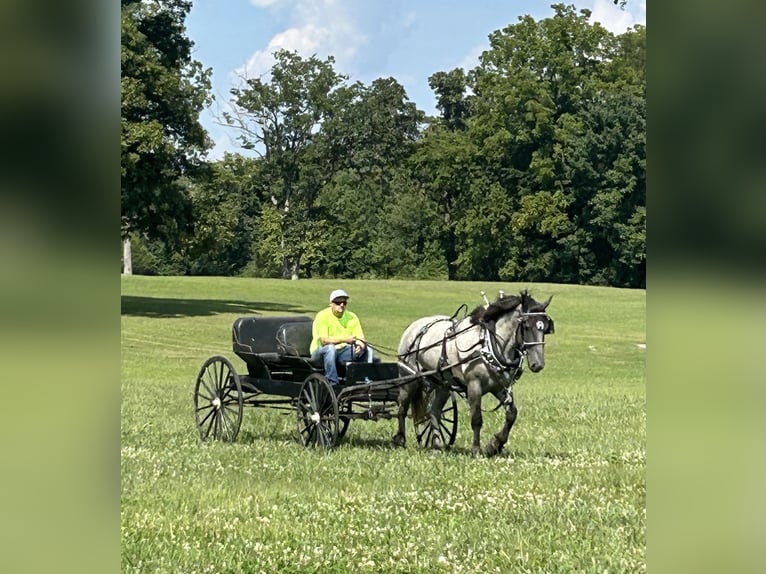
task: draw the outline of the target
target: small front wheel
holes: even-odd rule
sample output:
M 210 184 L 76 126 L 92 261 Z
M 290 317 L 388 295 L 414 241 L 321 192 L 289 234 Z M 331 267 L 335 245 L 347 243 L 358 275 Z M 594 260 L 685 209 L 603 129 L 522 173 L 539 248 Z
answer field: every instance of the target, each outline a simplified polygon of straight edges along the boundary
M 298 430 L 301 441 L 304 446 L 311 447 L 330 448 L 334 446 L 338 439 L 338 404 L 335 392 L 326 378 L 322 374 L 314 373 L 307 377 L 302 385 L 296 404 L 298 419 Z
M 196 424 L 202 440 L 206 441 L 210 438 L 227 442 L 233 442 L 237 437 L 241 424 L 243 412 L 243 394 L 240 379 L 233 366 L 229 360 L 221 356 L 213 356 L 206 361 L 198 374 L 195 386 L 194 400 Z

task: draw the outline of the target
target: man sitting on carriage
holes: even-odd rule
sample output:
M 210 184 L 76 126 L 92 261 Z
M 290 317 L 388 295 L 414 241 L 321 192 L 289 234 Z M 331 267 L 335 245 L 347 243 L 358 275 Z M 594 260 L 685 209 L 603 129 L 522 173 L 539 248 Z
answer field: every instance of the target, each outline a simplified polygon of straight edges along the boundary
M 313 360 L 322 359 L 324 366 L 324 373 L 329 382 L 334 385 L 338 384 L 338 366 L 351 362 L 373 362 L 373 351 L 366 343 L 360 320 L 357 315 L 347 309 L 349 296 L 344 290 L 338 289 L 331 292 L 329 306 L 318 312 L 313 322 L 310 350 Z

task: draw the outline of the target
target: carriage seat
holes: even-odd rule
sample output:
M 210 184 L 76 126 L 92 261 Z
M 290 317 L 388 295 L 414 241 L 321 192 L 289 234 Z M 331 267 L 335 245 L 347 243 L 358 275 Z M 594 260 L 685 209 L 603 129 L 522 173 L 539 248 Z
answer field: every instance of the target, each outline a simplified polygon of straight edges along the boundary
M 233 351 L 250 366 L 259 368 L 263 362 L 273 367 L 283 366 L 290 368 L 299 368 L 301 364 L 313 370 L 323 371 L 323 360 L 311 360 L 310 346 L 312 338 L 313 319 L 305 316 L 290 316 L 286 317 L 241 317 L 235 321 L 232 329 Z M 361 380 L 369 376 L 362 363 L 356 363 L 358 371 L 353 380 Z M 340 364 L 337 371 L 341 378 L 345 378 L 347 365 Z M 380 358 L 374 357 L 374 364 L 380 363 Z M 376 371 L 372 376 L 379 375 Z
M 283 323 L 277 330 L 276 337 L 277 350 L 281 355 L 285 355 L 305 357 L 310 357 L 310 345 L 312 337 L 312 323 L 306 322 Z
M 287 317 L 241 317 L 235 321 L 232 327 L 232 342 L 234 353 L 247 363 L 290 364 L 303 362 L 314 368 L 321 368 L 321 361 L 312 361 L 309 349 L 311 342 L 311 328 L 313 321 L 312 317 L 300 316 L 289 316 Z
M 235 353 L 252 354 L 278 354 L 277 337 L 277 332 L 282 325 L 297 323 L 306 324 L 310 327 L 313 321 L 310 317 L 304 316 L 270 317 L 255 316 L 251 317 L 241 317 L 235 320 L 232 330 L 233 349 Z

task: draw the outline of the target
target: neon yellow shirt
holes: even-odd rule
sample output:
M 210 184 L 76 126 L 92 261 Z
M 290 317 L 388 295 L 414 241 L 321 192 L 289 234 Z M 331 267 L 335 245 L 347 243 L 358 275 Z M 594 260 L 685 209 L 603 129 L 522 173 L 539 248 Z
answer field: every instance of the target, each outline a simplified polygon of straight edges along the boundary
M 345 310 L 342 316 L 339 318 L 334 315 L 331 308 L 327 307 L 317 313 L 313 322 L 312 329 L 312 341 L 310 347 L 310 352 L 312 353 L 321 346 L 321 337 L 344 337 L 353 336 L 360 339 L 364 339 L 364 335 L 362 329 L 360 320 L 355 313 Z M 335 346 L 340 350 L 347 345 L 344 343 L 340 343 Z

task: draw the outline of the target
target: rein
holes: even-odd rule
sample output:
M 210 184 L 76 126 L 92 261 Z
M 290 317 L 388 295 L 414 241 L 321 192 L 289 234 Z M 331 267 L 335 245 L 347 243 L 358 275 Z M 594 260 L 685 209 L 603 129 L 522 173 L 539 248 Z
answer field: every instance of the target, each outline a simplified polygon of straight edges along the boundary
M 439 346 L 446 347 L 446 342 L 451 339 L 473 327 L 471 326 L 459 331 L 454 331 L 455 325 L 465 319 L 465 315 L 462 319 L 456 321 L 455 318 L 459 315 L 461 310 L 467 312 L 467 304 L 462 304 L 451 317 L 437 319 L 422 328 L 414 338 L 407 352 L 398 355 L 399 361 L 413 354 Z M 418 344 L 424 335 L 436 324 L 443 321 L 451 321 L 451 327 L 445 330 L 445 336 L 439 341 L 421 348 Z

